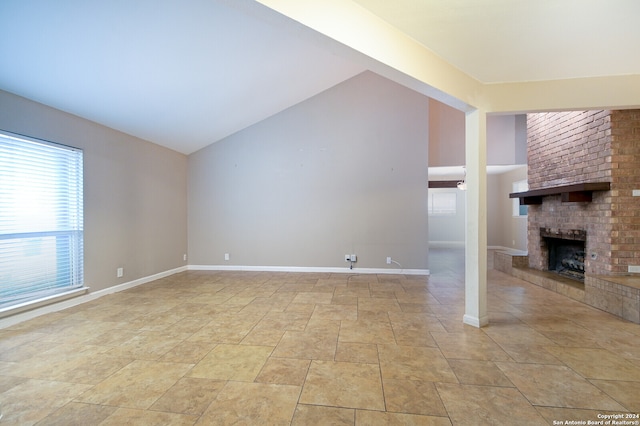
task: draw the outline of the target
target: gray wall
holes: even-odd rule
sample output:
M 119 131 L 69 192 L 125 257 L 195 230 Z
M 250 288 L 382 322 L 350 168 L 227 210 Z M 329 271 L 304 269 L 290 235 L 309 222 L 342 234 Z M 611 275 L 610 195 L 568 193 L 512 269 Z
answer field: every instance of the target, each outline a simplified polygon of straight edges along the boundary
M 270 118 L 207 147 L 189 156 L 189 256 L 192 265 L 345 267 L 344 254 L 354 253 L 359 256 L 355 268 L 397 268 L 397 265 L 386 265 L 386 257 L 390 256 L 408 270 L 428 268 L 427 184 L 429 99 L 372 73 L 366 72 Z M 224 253 L 229 253 L 230 261 L 224 261 Z
M 429 105 L 429 167 L 454 166 L 462 166 L 465 162 L 465 116 L 463 112 L 450 107 L 430 98 Z M 526 115 L 488 115 L 487 120 L 487 165 L 503 165 L 526 164 Z
M 430 98 L 429 103 L 429 167 L 448 166 L 460 166 L 465 164 L 465 113 L 456 109 Z
M 85 284 L 95 291 L 184 266 L 183 254 L 187 253 L 187 159 L 184 155 L 88 121 L 5 92 L 0 91 L 0 129 L 81 148 L 84 152 L 84 246 Z M 124 277 L 116 278 L 117 267 L 124 267 Z
M 518 250 L 527 251 L 527 216 L 513 216 L 513 199 L 509 199 L 509 194 L 513 192 L 512 183 L 523 180 L 527 180 L 527 166 L 522 166 L 521 168 L 497 175 L 497 180 L 494 184 L 494 192 L 496 196 L 494 208 L 488 208 L 488 216 L 495 215 L 493 219 L 493 226 L 490 226 L 492 237 L 488 245 L 493 245 L 517 249 Z

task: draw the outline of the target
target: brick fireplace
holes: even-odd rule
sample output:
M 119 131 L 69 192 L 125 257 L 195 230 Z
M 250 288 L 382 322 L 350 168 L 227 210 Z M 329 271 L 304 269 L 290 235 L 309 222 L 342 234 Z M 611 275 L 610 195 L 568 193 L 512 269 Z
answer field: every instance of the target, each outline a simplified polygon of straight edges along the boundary
M 640 110 L 616 110 L 528 114 L 527 118 L 528 168 L 529 198 L 520 198 L 528 204 L 528 267 L 533 270 L 546 271 L 550 269 L 550 255 L 561 249 L 553 244 L 562 239 L 579 254 L 563 254 L 566 264 L 583 270 L 583 284 L 578 273 L 572 277 L 577 283 L 574 290 L 584 289 L 583 296 L 574 297 L 586 303 L 640 324 L 640 274 L 633 272 L 640 263 L 640 195 L 640 126 Z M 568 259 L 575 258 L 572 266 Z

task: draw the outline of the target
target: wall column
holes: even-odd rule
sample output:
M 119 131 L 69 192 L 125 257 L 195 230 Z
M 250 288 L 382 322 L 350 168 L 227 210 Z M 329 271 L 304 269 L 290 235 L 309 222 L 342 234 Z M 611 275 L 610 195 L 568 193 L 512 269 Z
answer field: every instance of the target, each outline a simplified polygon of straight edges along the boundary
M 466 113 L 465 124 L 465 153 L 467 190 L 466 191 L 466 226 L 465 249 L 465 313 L 462 322 L 477 327 L 488 325 L 487 303 L 487 213 L 486 201 L 487 197 L 486 182 L 486 113 L 481 110 L 474 110 Z

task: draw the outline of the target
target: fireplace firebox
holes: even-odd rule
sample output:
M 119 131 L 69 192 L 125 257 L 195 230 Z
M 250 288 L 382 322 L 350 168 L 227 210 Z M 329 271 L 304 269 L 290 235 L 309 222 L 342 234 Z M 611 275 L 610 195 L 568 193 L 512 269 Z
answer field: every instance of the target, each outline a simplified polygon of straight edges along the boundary
M 584 281 L 585 263 L 586 231 L 580 230 L 554 230 L 547 228 L 541 228 L 540 233 L 544 245 L 545 245 L 548 258 L 548 271 L 579 281 Z

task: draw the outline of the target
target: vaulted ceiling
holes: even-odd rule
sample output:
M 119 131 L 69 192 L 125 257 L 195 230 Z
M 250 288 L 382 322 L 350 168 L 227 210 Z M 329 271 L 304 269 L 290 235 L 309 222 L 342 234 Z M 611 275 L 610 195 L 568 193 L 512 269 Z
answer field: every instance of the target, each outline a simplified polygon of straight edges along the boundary
M 10 92 L 188 154 L 300 102 L 363 71 L 377 68 L 374 60 L 252 0 L 138 0 L 134 1 L 36 0 L 3 0 L 0 4 L 0 58 L 0 89 Z M 465 74 L 484 84 L 616 75 L 640 75 L 640 26 L 634 22 L 640 14 L 640 2 L 633 0 L 446 0 L 353 0 L 355 4 L 408 35 Z

